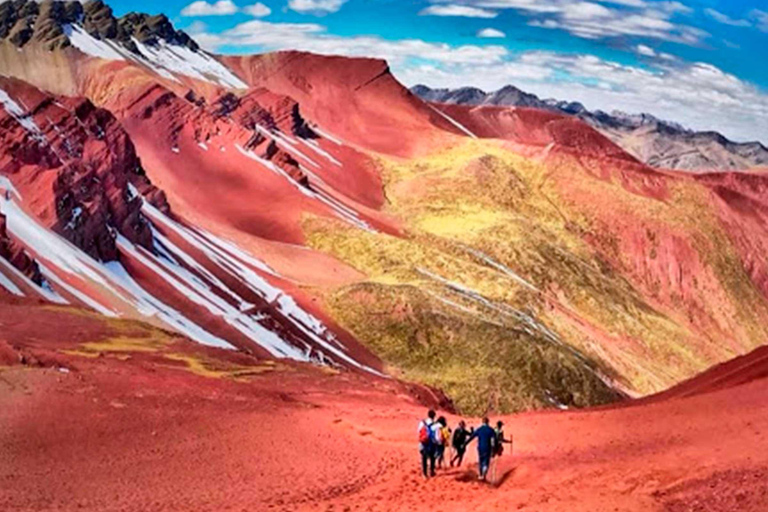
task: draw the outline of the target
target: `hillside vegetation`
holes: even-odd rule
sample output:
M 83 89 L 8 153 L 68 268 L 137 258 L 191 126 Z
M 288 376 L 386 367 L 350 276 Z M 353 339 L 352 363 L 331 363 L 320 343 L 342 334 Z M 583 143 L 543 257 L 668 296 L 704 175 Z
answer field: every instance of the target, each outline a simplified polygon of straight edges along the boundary
M 346 228 L 333 221 L 307 217 L 304 224 L 310 246 L 334 255 L 369 276 L 365 281 L 334 290 L 327 306 L 335 317 L 404 377 L 444 388 L 463 412 L 510 411 L 549 406 L 587 406 L 618 399 L 619 391 L 642 395 L 660 390 L 758 342 L 766 307 L 740 266 L 714 216 L 707 214 L 707 190 L 671 182 L 668 199 L 664 201 L 629 192 L 619 183 L 593 177 L 577 162 L 537 163 L 510 152 L 491 141 L 470 141 L 440 154 L 407 162 L 379 159 L 390 213 L 406 221 L 406 235 L 398 237 Z M 642 230 L 650 249 L 646 259 L 672 258 L 658 267 L 635 268 L 637 257 L 621 246 L 634 234 L 621 230 L 622 218 Z M 685 297 L 667 280 L 672 265 L 701 265 L 702 286 Z M 694 314 L 716 328 L 735 319 L 743 329 L 728 340 L 719 339 L 717 331 L 698 332 Z M 680 251 L 666 255 L 668 238 L 687 247 L 694 262 L 678 261 Z M 602 199 L 600 203 L 578 197 L 583 194 Z

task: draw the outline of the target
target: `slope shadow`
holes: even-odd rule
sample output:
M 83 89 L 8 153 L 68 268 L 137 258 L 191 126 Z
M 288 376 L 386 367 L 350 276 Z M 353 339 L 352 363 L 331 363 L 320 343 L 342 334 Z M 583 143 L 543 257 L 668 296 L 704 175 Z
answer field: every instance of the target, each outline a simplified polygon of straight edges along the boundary
M 510 478 L 513 476 L 517 469 L 517 467 L 513 467 L 503 472 L 494 482 L 490 482 L 490 486 L 494 488 L 498 488 L 506 482 Z
M 509 479 L 513 476 L 517 469 L 517 467 L 513 467 L 503 472 L 495 478 L 491 477 L 487 482 L 490 487 L 497 488 L 504 484 Z M 467 469 L 454 477 L 454 481 L 465 483 L 478 481 L 478 475 L 476 471 L 471 469 Z
M 476 471 L 471 469 L 464 470 L 454 478 L 455 481 L 464 483 L 478 481 L 478 475 Z

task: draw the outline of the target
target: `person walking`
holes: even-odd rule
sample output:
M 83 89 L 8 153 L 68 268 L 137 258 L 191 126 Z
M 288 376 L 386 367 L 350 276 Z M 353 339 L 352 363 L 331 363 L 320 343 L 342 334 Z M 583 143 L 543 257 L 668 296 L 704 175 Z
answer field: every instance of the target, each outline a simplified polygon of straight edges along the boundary
M 471 434 L 466 428 L 466 423 L 462 419 L 453 434 L 452 443 L 454 453 L 450 461 L 450 466 L 453 467 L 455 463 L 457 467 L 460 467 L 466 450 L 466 445 Z
M 467 445 L 477 438 L 479 474 L 479 479 L 485 482 L 488 472 L 492 455 L 494 453 L 496 441 L 496 434 L 493 428 L 489 426 L 489 418 L 485 417 L 481 426 L 475 430 L 467 442 Z
M 438 418 L 436 427 L 437 429 L 436 433 L 435 446 L 436 450 L 435 454 L 436 462 L 436 467 L 442 469 L 445 461 L 445 451 L 450 442 L 450 430 L 447 425 L 447 421 L 445 417 L 442 416 Z
M 495 430 L 496 437 L 495 444 L 494 457 L 501 456 L 504 450 L 503 445 L 509 443 L 511 451 L 512 438 L 506 440 L 503 428 L 504 424 L 502 421 L 498 421 Z
M 434 410 L 429 410 L 427 417 L 421 421 L 418 426 L 418 432 L 419 448 L 421 459 L 423 477 L 426 479 L 431 476 L 435 476 L 435 453 L 433 428 L 435 424 L 435 418 L 436 414 Z

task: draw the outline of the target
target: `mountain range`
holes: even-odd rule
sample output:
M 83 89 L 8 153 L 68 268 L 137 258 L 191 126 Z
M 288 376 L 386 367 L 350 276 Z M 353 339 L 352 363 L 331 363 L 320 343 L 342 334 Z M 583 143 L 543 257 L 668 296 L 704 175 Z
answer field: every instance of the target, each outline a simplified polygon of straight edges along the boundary
M 716 170 L 741 170 L 768 166 L 768 148 L 759 142 L 740 143 L 729 140 L 721 134 L 714 131 L 693 131 L 674 122 L 661 120 L 649 114 L 628 114 L 618 111 L 608 113 L 600 110 L 590 111 L 580 103 L 541 98 L 510 85 L 489 93 L 473 87 L 466 87 L 455 89 L 433 89 L 423 85 L 417 85 L 411 88 L 413 93 L 430 102 L 481 106 L 486 105 L 527 107 L 557 112 L 577 117 L 605 135 L 635 157 L 652 167 L 704 172 Z
M 681 149 L 708 137 L 656 119 L 589 112 L 579 105 L 544 101 L 510 87 L 494 94 L 406 89 L 382 60 L 286 51 L 252 55 L 217 55 L 206 51 L 165 17 L 131 13 L 117 18 L 104 2 L 14 0 L 0 4 L 0 387 L 0 459 L 0 508 L 178 509 L 247 508 L 406 510 L 445 497 L 443 488 L 416 481 L 415 425 L 429 406 L 450 418 L 502 415 L 517 434 L 513 457 L 501 460 L 495 488 L 469 482 L 474 475 L 458 469 L 444 480 L 456 511 L 475 505 L 497 510 L 530 506 L 538 510 L 683 510 L 702 502 L 707 510 L 762 510 L 766 439 L 759 428 L 766 404 L 768 304 L 768 176 L 759 167 L 765 147 L 729 143 L 715 136 L 687 157 Z M 275 438 L 291 440 L 281 452 Z

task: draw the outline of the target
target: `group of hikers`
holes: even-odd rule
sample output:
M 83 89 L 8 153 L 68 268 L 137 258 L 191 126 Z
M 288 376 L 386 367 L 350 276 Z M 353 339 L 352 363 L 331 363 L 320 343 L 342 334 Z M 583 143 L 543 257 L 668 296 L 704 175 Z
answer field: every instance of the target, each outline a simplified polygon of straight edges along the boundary
M 445 461 L 446 448 L 451 448 L 453 452 L 449 452 L 449 461 L 450 467 L 460 467 L 468 445 L 476 439 L 478 452 L 479 479 L 485 482 L 490 467 L 492 458 L 502 456 L 504 444 L 512 444 L 512 440 L 504 437 L 503 422 L 498 421 L 495 429 L 490 426 L 488 417 L 483 418 L 481 427 L 467 429 L 465 421 L 460 421 L 453 432 L 448 426 L 446 418 L 441 416 L 435 420 L 436 414 L 434 410 L 429 410 L 427 417 L 419 423 L 418 429 L 419 447 L 421 458 L 422 471 L 425 479 L 436 475 L 436 468 L 442 468 L 446 466 Z

